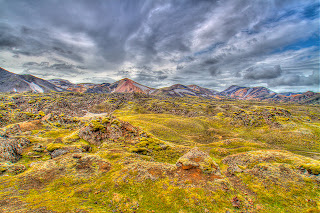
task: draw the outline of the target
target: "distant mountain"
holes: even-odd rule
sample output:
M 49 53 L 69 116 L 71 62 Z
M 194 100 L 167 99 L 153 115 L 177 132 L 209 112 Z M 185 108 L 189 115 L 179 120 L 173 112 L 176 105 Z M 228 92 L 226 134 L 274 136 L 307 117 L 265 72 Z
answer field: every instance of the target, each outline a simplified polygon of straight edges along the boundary
M 56 86 L 64 89 L 70 91 L 74 92 L 78 92 L 82 93 L 87 91 L 87 90 L 95 87 L 96 86 L 101 84 L 82 83 L 78 84 L 74 84 L 67 80 L 61 79 L 50 79 L 52 80 L 48 80 L 48 81 Z
M 201 94 L 201 96 L 212 96 L 216 94 L 217 93 L 219 92 L 211 89 L 201 87 L 197 85 L 188 85 L 187 87 L 189 88 L 195 92 L 199 94 Z
M 39 93 L 54 91 L 68 91 L 84 93 L 138 93 L 154 95 L 177 97 L 183 97 L 188 96 L 223 99 L 254 100 L 260 101 L 265 100 L 269 101 L 292 102 L 311 104 L 320 104 L 320 93 L 315 93 L 310 91 L 303 93 L 295 93 L 291 92 L 281 93 L 277 93 L 265 87 L 243 87 L 234 85 L 221 92 L 195 85 L 190 85 L 186 86 L 181 84 L 177 84 L 167 87 L 156 89 L 140 84 L 130 79 L 126 78 L 110 84 L 110 83 L 95 84 L 89 83 L 74 84 L 67 80 L 61 79 L 54 79 L 47 81 L 31 75 L 20 75 L 12 73 L 0 67 L 0 92 L 20 92 L 31 91 Z
M 231 98 L 245 100 L 259 100 L 268 99 L 274 97 L 277 93 L 274 92 L 267 88 L 263 87 L 242 87 L 234 85 L 232 86 L 231 86 L 225 90 L 219 93 L 218 94 L 222 96 L 226 96 Z
M 54 91 L 63 91 L 63 89 L 56 86 L 47 81 L 37 77 L 30 75 L 20 75 L 12 73 L 0 67 L 0 92 L 23 92 L 30 91 L 34 92 L 39 93 Z
M 126 78 L 123 79 L 112 84 L 108 87 L 111 89 L 111 93 L 131 93 L 133 92 L 147 94 L 152 94 L 155 90 L 155 89 L 142 85 L 130 79 Z
M 289 102 L 295 102 L 307 104 L 320 104 L 320 93 L 316 93 L 309 91 L 308 92 L 302 93 L 292 93 L 289 95 L 283 95 L 283 93 L 279 93 L 279 94 L 270 100 L 276 101 Z
M 178 84 L 176 84 L 169 87 L 162 88 L 155 91 L 154 94 L 155 95 L 169 96 L 176 97 L 193 96 L 197 96 L 197 95 L 193 90 L 188 87 L 184 85 Z
M 301 93 L 297 93 L 289 92 L 285 92 L 283 93 L 278 93 L 279 95 L 288 96 L 293 96 L 303 94 Z
M 142 85 L 130 79 L 127 78 L 120 80 L 111 84 L 110 83 L 94 84 L 73 84 L 70 82 L 66 80 L 60 79 L 54 79 L 49 81 L 59 87 L 63 88 L 69 91 L 81 92 L 90 93 L 131 93 L 133 92 L 146 94 L 150 94 L 155 91 L 155 89 Z
M 67 89 L 74 86 L 76 84 L 74 84 L 67 80 L 61 79 L 51 79 L 53 80 L 49 80 L 47 81 L 53 84 L 58 87 L 65 89 Z

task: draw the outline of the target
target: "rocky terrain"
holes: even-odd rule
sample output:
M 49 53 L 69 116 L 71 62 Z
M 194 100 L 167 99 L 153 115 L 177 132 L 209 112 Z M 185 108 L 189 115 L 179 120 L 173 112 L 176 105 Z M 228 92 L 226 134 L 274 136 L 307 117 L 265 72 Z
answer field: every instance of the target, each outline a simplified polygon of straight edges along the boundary
M 96 94 L 72 92 L 38 93 L 27 92 L 23 93 L 0 93 L 0 212 L 161 212 L 320 212 L 320 109 L 318 105 L 287 104 L 283 103 L 225 99 L 210 99 L 206 97 L 153 95 L 138 93 L 126 93 Z M 177 84 L 177 89 L 187 89 Z

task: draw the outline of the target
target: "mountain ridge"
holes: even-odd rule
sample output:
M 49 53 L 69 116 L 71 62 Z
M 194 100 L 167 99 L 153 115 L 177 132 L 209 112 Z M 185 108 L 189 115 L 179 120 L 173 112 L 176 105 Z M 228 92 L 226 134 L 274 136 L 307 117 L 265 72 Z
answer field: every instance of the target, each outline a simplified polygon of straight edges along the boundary
M 0 92 L 22 92 L 31 91 L 36 93 L 40 93 L 53 91 L 60 92 L 64 91 L 65 90 L 61 88 L 56 86 L 48 81 L 36 77 L 32 75 L 21 75 L 13 73 L 7 70 L 0 67 Z
M 320 103 L 320 93 L 316 93 L 310 91 L 303 93 L 285 92 L 287 93 L 277 93 L 265 87 L 260 86 L 256 87 L 248 87 L 233 85 L 222 91 L 221 92 L 199 86 L 194 84 L 190 85 L 175 84 L 168 87 L 164 87 L 158 89 L 143 85 L 128 78 L 125 78 L 112 83 L 105 83 L 99 84 L 87 83 L 74 84 L 67 80 L 63 79 L 56 79 L 46 80 L 30 75 L 19 75 L 11 72 L 0 67 L 0 92 L 21 92 L 30 91 L 40 93 L 53 91 L 60 92 L 65 91 L 85 93 L 140 93 L 150 95 L 154 95 L 176 97 L 182 97 L 186 96 L 222 99 L 227 98 L 242 100 L 251 100 L 260 101 L 265 100 L 291 102 L 312 103 Z

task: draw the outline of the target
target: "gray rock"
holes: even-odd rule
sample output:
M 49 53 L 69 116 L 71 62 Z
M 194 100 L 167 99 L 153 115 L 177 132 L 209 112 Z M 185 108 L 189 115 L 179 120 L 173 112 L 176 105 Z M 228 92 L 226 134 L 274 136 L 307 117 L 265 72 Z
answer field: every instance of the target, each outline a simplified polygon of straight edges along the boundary
M 35 144 L 33 148 L 33 151 L 39 152 L 43 152 L 44 151 L 44 147 L 40 144 Z
M 69 153 L 69 151 L 65 149 L 58 149 L 54 150 L 54 151 L 50 153 L 52 159 L 68 153 Z
M 21 139 L 15 138 L 0 138 L 0 159 L 7 161 L 15 162 L 19 160 L 21 157 L 22 152 L 23 148 L 27 146 L 30 142 L 28 139 L 24 138 L 19 138 Z

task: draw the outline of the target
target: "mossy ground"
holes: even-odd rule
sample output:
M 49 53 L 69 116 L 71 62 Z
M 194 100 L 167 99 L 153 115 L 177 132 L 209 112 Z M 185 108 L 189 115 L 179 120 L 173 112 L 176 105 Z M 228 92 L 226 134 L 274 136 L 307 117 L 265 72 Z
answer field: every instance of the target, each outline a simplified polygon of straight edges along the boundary
M 119 95 L 99 95 L 70 93 L 26 94 L 0 94 L 0 123 L 4 133 L 10 126 L 24 122 L 32 122 L 10 137 L 27 137 L 31 143 L 22 153 L 22 158 L 16 163 L 0 162 L 0 210 L 6 212 L 176 212 L 320 212 L 320 190 L 319 185 L 320 145 L 320 106 L 313 106 L 278 103 L 220 100 L 212 100 L 197 98 L 165 98 L 146 96 L 137 94 Z M 177 160 L 195 146 L 209 154 L 220 168 L 223 177 L 211 180 L 193 178 L 191 173 L 183 174 L 174 168 Z M 132 142 L 123 137 L 116 140 L 104 140 L 98 145 L 91 144 L 78 136 L 80 129 L 90 125 L 98 132 L 104 132 L 107 123 L 121 130 L 123 120 L 139 128 L 139 133 Z M 68 153 L 52 160 L 49 153 L 57 149 L 81 149 L 82 153 Z M 94 113 L 106 113 L 109 115 L 83 117 L 85 110 Z M 232 201 L 236 198 L 241 202 L 236 206 Z M 111 113 L 117 119 L 110 119 Z

